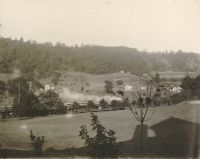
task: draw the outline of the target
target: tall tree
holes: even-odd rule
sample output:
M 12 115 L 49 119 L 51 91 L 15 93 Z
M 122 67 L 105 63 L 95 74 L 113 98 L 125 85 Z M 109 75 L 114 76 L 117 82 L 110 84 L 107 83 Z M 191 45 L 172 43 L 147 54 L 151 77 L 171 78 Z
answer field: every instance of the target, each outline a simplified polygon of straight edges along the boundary
M 6 89 L 6 83 L 5 82 L 0 80 L 0 95 L 6 94 L 5 93 Z
M 104 88 L 106 93 L 111 94 L 115 93 L 113 91 L 113 84 L 110 80 L 106 80 L 105 82 L 104 80 L 105 85 Z
M 144 127 L 144 122 L 145 122 L 149 107 L 150 106 L 152 105 L 152 81 L 149 81 L 147 85 L 146 95 L 145 97 L 143 96 L 141 91 L 139 90 L 137 90 L 138 96 L 136 103 L 132 103 L 128 105 L 130 109 L 132 114 L 135 118 L 140 124 L 140 151 L 142 155 L 143 153 L 143 143 Z
M 59 94 L 58 94 L 52 90 L 49 90 L 45 92 L 42 92 L 39 96 L 40 101 L 44 104 L 47 109 L 52 113 L 65 113 L 65 109 L 64 104 L 59 96 Z
M 87 103 L 87 107 L 89 112 L 93 111 L 92 110 L 92 108 L 96 107 L 95 106 L 94 102 L 91 100 L 90 99 Z
M 160 74 L 158 73 L 157 72 L 153 78 L 154 82 L 158 84 L 160 83 Z

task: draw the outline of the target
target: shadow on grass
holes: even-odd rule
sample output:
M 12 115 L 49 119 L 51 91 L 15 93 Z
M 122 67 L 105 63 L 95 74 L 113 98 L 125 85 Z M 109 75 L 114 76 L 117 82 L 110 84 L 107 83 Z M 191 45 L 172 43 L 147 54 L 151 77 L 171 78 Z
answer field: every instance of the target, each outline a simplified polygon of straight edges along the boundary
M 120 153 L 120 157 L 128 157 L 137 158 L 141 157 L 152 158 L 175 158 L 173 157 L 182 158 L 198 158 L 200 140 L 199 139 L 200 131 L 200 126 L 199 124 L 180 119 L 170 117 L 172 118 L 167 119 L 156 124 L 150 127 L 149 128 L 150 129 L 155 132 L 155 135 L 151 137 L 148 137 L 148 128 L 146 125 L 144 127 L 144 138 L 143 142 L 144 148 L 144 153 L 142 156 L 140 153 L 140 142 L 139 138 L 140 132 L 140 125 L 137 126 L 134 134 L 132 139 L 130 140 L 117 143 Z M 87 157 L 88 155 L 84 147 L 80 148 L 70 148 L 62 150 L 59 150 L 52 148 L 47 149 L 42 155 L 42 156 L 50 158 L 53 157 L 76 157 L 74 156 Z M 11 157 L 9 158 L 19 157 L 23 158 L 35 156 L 32 150 L 0 150 L 1 156 L 5 155 L 5 157 Z
M 150 129 L 156 134 L 152 137 L 148 137 L 148 128 L 145 124 L 144 128 L 143 141 L 144 152 L 143 156 L 148 156 L 163 157 L 167 158 L 170 157 L 181 157 L 198 158 L 199 152 L 200 137 L 199 139 L 200 131 L 200 126 L 199 124 L 180 119 L 171 117 L 170 118 L 160 122 L 159 123 L 154 125 L 149 128 Z M 133 136 L 133 139 L 131 140 L 118 143 L 120 151 L 123 156 L 132 157 L 130 156 L 140 155 L 140 125 L 138 125 Z

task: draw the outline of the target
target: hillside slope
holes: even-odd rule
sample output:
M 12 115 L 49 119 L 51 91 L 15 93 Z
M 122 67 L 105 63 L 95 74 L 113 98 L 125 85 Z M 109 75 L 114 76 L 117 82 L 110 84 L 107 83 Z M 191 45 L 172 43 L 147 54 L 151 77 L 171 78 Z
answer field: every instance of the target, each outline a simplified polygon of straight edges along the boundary
M 75 46 L 65 46 L 64 44 L 58 43 L 55 46 L 49 42 L 45 43 L 38 43 L 34 41 L 30 41 L 24 42 L 23 39 L 19 40 L 15 40 L 4 38 L 0 38 L 0 72 L 8 73 L 14 71 L 12 70 L 19 69 L 22 73 L 31 72 L 36 72 L 40 78 L 47 77 L 53 75 L 53 71 L 61 70 L 65 70 L 83 72 L 95 74 L 99 74 L 110 73 L 118 72 L 122 70 L 136 74 L 148 73 L 154 71 L 196 71 L 200 71 L 200 58 L 199 54 L 188 52 L 179 51 L 177 52 L 156 52 L 158 53 L 151 52 L 139 51 L 136 49 L 121 46 L 117 47 L 89 46 L 91 45 Z

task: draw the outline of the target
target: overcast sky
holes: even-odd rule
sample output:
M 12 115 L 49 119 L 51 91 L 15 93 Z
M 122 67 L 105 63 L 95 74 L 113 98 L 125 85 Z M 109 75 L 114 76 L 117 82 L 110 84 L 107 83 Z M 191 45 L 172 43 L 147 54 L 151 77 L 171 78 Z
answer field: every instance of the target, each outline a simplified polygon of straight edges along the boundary
M 181 49 L 187 51 L 200 52 L 200 0 L 0 0 L 0 23 L 2 26 L 0 29 L 0 35 L 6 37 L 17 38 L 24 37 L 25 40 L 31 39 L 41 42 L 49 41 L 55 43 L 58 41 L 62 42 L 68 45 L 81 44 L 91 44 L 111 46 L 126 46 L 136 48 L 140 50 L 148 49 L 148 51 L 165 50 L 176 50 Z

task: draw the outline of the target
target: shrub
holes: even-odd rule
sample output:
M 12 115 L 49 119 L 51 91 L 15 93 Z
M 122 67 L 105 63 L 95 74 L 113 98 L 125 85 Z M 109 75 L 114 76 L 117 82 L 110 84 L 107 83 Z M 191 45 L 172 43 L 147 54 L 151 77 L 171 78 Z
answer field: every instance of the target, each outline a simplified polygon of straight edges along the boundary
M 37 136 L 33 135 L 32 129 L 30 132 L 31 145 L 32 143 L 33 148 L 37 155 L 40 155 L 42 152 L 42 148 L 45 142 L 44 136 L 40 137 L 42 136 L 35 137 Z
M 170 96 L 171 100 L 171 101 L 173 104 L 177 104 L 183 101 L 187 100 L 187 93 L 185 92 L 180 92 L 182 93 L 177 93 Z
M 123 85 L 123 81 L 122 80 L 118 80 L 115 82 L 119 85 Z
M 94 137 L 90 137 L 88 134 L 88 132 L 86 126 L 84 125 L 81 126 L 81 131 L 80 129 L 79 136 L 80 136 L 82 140 L 84 140 L 87 152 L 90 155 L 94 157 L 117 157 L 118 153 L 118 150 L 116 145 L 116 141 L 115 132 L 112 130 L 108 130 L 102 125 L 98 119 L 98 117 L 92 113 L 91 114 L 91 122 L 92 130 L 96 132 L 96 134 Z
M 111 101 L 111 106 L 112 110 L 119 110 L 119 108 L 121 104 L 121 102 L 117 100 L 116 101 L 115 99 Z

